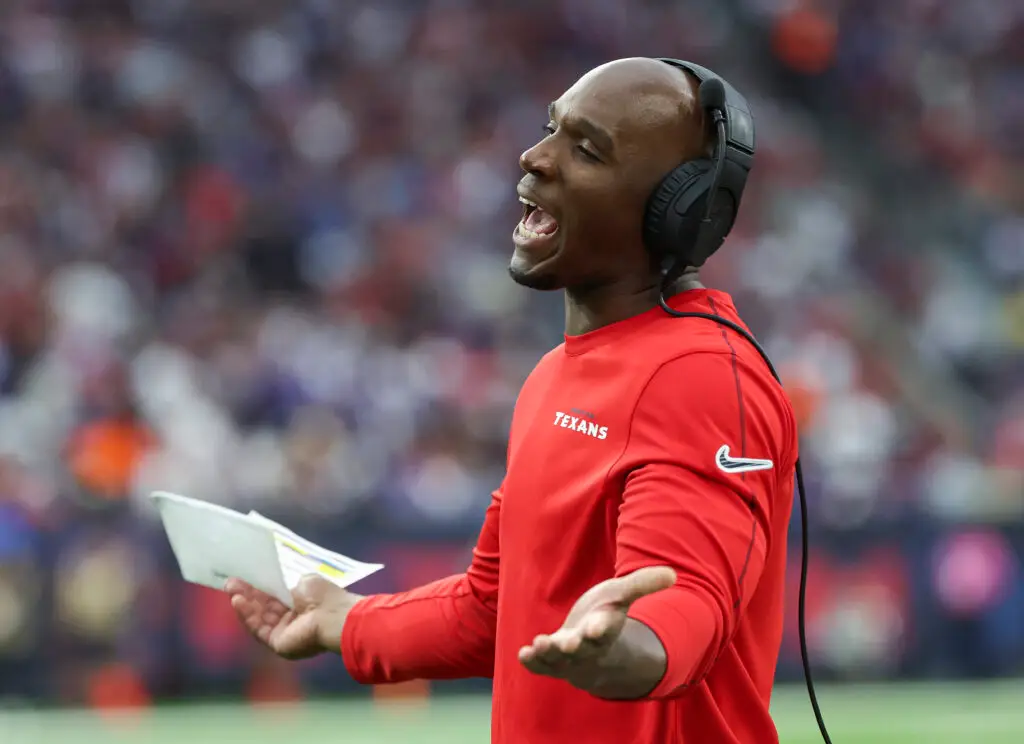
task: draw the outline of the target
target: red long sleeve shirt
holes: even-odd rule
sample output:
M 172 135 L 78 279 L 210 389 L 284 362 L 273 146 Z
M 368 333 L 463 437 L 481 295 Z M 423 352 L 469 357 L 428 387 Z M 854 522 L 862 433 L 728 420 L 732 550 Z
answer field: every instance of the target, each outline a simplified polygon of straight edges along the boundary
M 342 637 L 342 656 L 351 675 L 363 683 L 385 683 L 417 678 L 493 677 L 492 743 L 497 744 L 563 744 L 570 742 L 657 744 L 765 744 L 778 741 L 768 706 L 783 623 L 783 582 L 797 445 L 795 420 L 787 398 L 753 347 L 735 332 L 705 319 L 674 319 L 656 310 L 574 337 L 545 356 L 522 387 L 513 415 L 505 480 L 493 496 L 468 572 L 411 591 L 362 599 L 349 616 Z M 665 646 L 668 671 L 646 700 L 603 701 L 562 681 L 530 674 L 518 661 L 517 652 L 538 634 L 556 631 L 579 596 L 596 583 L 647 566 L 667 565 L 677 570 L 677 585 L 634 603 L 629 615 L 650 627 Z M 714 313 L 739 323 L 731 298 L 721 291 L 693 290 L 671 299 L 675 309 Z

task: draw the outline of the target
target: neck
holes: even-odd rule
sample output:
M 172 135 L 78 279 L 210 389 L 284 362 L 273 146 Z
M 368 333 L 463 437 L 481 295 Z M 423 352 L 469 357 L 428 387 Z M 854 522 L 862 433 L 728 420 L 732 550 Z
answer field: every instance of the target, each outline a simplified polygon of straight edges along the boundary
M 649 276 L 642 279 L 632 279 L 585 289 L 567 289 L 565 293 L 565 334 L 578 335 L 645 313 L 659 304 L 660 282 L 657 276 Z M 684 291 L 703 288 L 696 268 L 689 268 L 666 290 L 666 298 Z

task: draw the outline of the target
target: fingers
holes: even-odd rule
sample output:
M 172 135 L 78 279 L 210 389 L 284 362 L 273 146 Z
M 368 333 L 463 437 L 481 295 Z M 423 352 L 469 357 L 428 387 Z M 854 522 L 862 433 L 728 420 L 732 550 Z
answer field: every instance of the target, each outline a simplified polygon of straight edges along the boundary
M 254 631 L 260 626 L 264 624 L 266 618 L 272 617 L 275 612 L 262 606 L 258 601 L 249 599 L 242 595 L 234 595 L 231 599 L 231 605 L 238 615 L 240 619 L 249 629 Z
M 566 676 L 563 670 L 535 656 L 530 654 L 528 650 L 525 648 L 520 651 L 520 661 L 527 670 L 535 674 L 561 679 Z
M 252 633 L 257 633 L 262 625 L 262 612 L 260 607 L 254 602 L 248 599 L 243 594 L 236 594 L 231 597 L 231 606 L 235 611 L 243 625 Z
M 252 635 L 265 644 L 270 645 L 272 634 L 275 629 L 284 625 L 292 614 L 282 603 L 255 590 L 239 593 L 231 595 L 231 604 L 243 625 Z
M 550 639 L 551 652 L 563 656 L 572 656 L 582 651 L 584 640 L 583 634 L 577 629 L 560 629 L 553 634 Z
M 553 677 L 566 678 L 580 665 L 591 661 L 606 650 L 601 633 L 595 633 L 593 638 L 587 638 L 583 628 L 563 628 L 550 635 L 538 635 L 531 644 L 520 649 L 519 660 L 531 672 Z M 602 623 L 601 630 L 605 630 L 608 624 Z
M 617 579 L 619 595 L 616 603 L 622 606 L 628 606 L 635 602 L 642 597 L 667 589 L 674 585 L 677 577 L 673 569 L 663 566 L 643 568 Z
M 283 634 L 295 618 L 295 614 L 291 611 L 287 611 L 282 615 L 277 618 L 276 622 L 272 623 L 263 623 L 260 627 L 257 633 L 257 637 L 273 651 L 280 654 L 289 650 L 281 643 Z
M 519 658 L 522 664 L 531 672 L 548 676 L 559 677 L 563 676 L 561 672 L 567 662 L 566 653 L 552 642 L 552 636 L 540 635 L 535 638 L 530 646 L 526 646 L 520 649 Z
M 266 626 L 275 627 L 282 622 L 283 618 L 288 614 L 288 610 L 269 609 L 265 609 L 262 614 L 261 619 L 261 623 Z
M 588 614 L 580 624 L 580 633 L 583 639 L 598 645 L 604 645 L 620 628 L 622 620 L 616 612 L 598 610 Z
M 309 655 L 311 646 L 307 638 L 310 634 L 308 622 L 305 630 L 302 626 L 303 621 L 309 621 L 311 616 L 303 613 L 300 609 L 291 610 L 278 600 L 238 580 L 231 580 L 225 584 L 225 590 L 232 592 L 230 602 L 243 625 L 252 636 L 275 653 L 285 658 L 302 658 Z
M 260 611 L 272 611 L 280 615 L 285 613 L 288 609 L 285 605 L 275 598 L 255 588 L 242 580 L 231 578 L 224 584 L 224 591 L 232 595 L 232 605 L 239 609 L 235 604 L 235 597 L 242 597 L 246 602 L 246 606 L 258 607 Z
M 224 585 L 224 591 L 230 594 L 241 594 L 245 595 L 255 590 L 248 583 L 236 578 L 229 578 Z
M 594 660 L 604 654 L 622 631 L 628 607 L 643 596 L 667 589 L 674 585 L 677 577 L 675 571 L 667 567 L 648 567 L 622 577 L 604 582 L 591 590 L 590 595 L 585 595 L 570 614 L 566 624 L 553 634 L 536 636 L 530 644 L 521 648 L 518 655 L 521 663 L 533 673 L 565 679 L 588 668 Z

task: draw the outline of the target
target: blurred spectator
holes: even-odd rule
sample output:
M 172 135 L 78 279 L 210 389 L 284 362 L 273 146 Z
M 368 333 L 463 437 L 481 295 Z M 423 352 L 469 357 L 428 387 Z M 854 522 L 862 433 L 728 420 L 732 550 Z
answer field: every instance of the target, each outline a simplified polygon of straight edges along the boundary
M 815 657 L 836 676 L 995 674 L 1024 669 L 1023 631 L 1004 618 L 1024 616 L 1024 220 L 1024 72 L 1024 8 L 1019 3 L 882 0 L 668 2 L 331 2 L 327 0 L 18 0 L 0 8 L 0 523 L 0 693 L 103 702 L 220 690 L 271 695 L 273 672 L 257 666 L 217 596 L 181 584 L 146 495 L 158 488 L 262 512 L 360 557 L 390 562 L 380 583 L 459 569 L 504 465 L 504 440 L 518 387 L 541 354 L 561 340 L 559 298 L 522 291 L 506 277 L 520 152 L 539 136 L 547 103 L 589 66 L 628 54 L 667 54 L 695 59 L 722 73 L 749 97 L 758 124 L 758 160 L 733 237 L 706 268 L 706 282 L 730 291 L 784 373 L 800 416 L 821 582 L 815 594 Z M 314 664 L 303 672 L 310 685 L 343 684 Z M 779 674 L 797 675 L 795 648 L 787 644 Z

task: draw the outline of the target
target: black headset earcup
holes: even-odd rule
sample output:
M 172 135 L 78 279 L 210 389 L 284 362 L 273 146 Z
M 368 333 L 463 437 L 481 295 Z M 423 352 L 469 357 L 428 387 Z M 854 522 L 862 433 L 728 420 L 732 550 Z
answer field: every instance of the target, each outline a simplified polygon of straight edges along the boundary
M 707 193 L 713 178 L 713 163 L 706 159 L 698 159 L 681 164 L 666 175 L 652 193 L 646 204 L 644 222 L 644 242 L 648 249 L 659 259 L 669 258 L 682 260 L 689 258 L 697 237 Z
M 737 214 L 737 202 L 732 191 L 724 187 L 719 187 L 710 214 L 710 222 L 700 234 L 688 258 L 687 266 L 699 267 L 703 265 L 707 259 L 721 247 L 732 228 Z M 703 219 L 706 202 L 702 199 L 698 220 Z
M 711 223 L 701 230 L 701 223 L 705 213 L 707 196 L 713 181 L 713 163 L 704 158 L 682 164 L 667 174 L 649 198 L 646 206 L 644 224 L 644 243 L 660 262 L 678 263 L 682 266 L 699 267 L 718 249 L 731 229 L 736 213 L 736 199 L 728 188 L 719 188 L 712 208 Z

